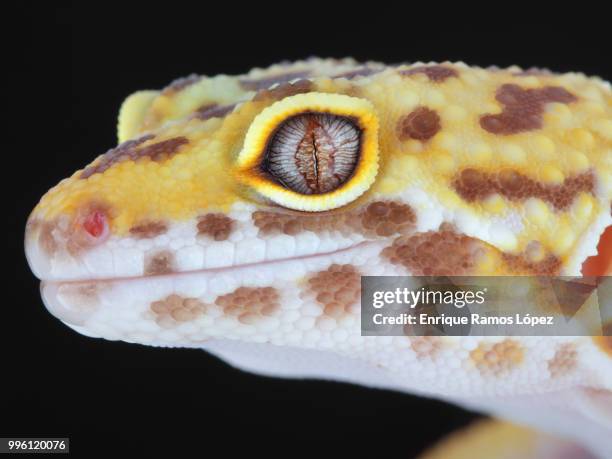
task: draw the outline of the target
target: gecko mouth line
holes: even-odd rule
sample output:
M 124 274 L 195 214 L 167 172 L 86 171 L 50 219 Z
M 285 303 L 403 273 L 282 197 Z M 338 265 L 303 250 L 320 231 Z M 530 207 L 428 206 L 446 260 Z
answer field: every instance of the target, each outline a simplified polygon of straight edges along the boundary
M 224 267 L 170 273 L 157 275 L 75 280 L 64 281 L 60 280 L 45 281 L 41 280 L 40 286 L 41 296 L 45 305 L 51 314 L 70 326 L 82 326 L 88 318 L 98 308 L 89 303 L 97 303 L 97 291 L 101 290 L 114 289 L 115 286 L 123 288 L 124 294 L 127 286 L 129 291 L 152 288 L 146 281 L 157 280 L 160 284 L 165 280 L 175 281 L 181 279 L 191 282 L 208 282 L 205 277 L 231 272 L 236 275 L 241 271 L 262 269 L 271 265 L 276 269 L 283 269 L 282 264 L 288 264 L 287 269 L 291 269 L 290 263 L 298 261 L 314 261 L 327 258 L 357 250 L 361 250 L 374 245 L 385 245 L 380 241 L 364 241 L 345 248 L 313 254 Z M 88 334 L 83 330 L 79 329 L 80 333 Z
M 136 281 L 145 279 L 181 277 L 190 275 L 205 274 L 215 274 L 243 269 L 265 266 L 300 260 L 312 260 L 321 257 L 326 257 L 348 252 L 355 249 L 364 248 L 377 242 L 375 241 L 362 241 L 362 242 L 332 251 L 309 254 L 299 256 L 232 265 L 214 268 L 205 268 L 197 270 L 169 272 L 169 273 L 140 276 L 132 276 L 116 277 L 66 280 L 56 279 L 58 280 L 41 279 L 41 284 L 47 285 L 51 284 L 58 285 L 69 285 Z

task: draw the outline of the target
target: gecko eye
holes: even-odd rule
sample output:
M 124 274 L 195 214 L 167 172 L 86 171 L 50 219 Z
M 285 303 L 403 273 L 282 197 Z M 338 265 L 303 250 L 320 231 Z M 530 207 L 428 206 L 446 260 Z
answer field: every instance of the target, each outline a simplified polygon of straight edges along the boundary
M 289 118 L 279 126 L 269 142 L 262 164 L 262 171 L 268 173 L 287 188 L 302 194 L 318 194 L 327 193 L 340 187 L 352 174 L 359 160 L 361 129 L 350 118 L 323 113 L 304 113 Z
M 283 206 L 294 209 L 309 211 L 327 210 L 344 205 L 354 200 L 369 188 L 375 179 L 378 167 L 378 123 L 372 105 L 367 100 L 336 94 L 308 93 L 285 98 L 267 108 L 253 121 L 245 139 L 244 147 L 237 160 L 239 175 L 244 181 L 262 195 Z

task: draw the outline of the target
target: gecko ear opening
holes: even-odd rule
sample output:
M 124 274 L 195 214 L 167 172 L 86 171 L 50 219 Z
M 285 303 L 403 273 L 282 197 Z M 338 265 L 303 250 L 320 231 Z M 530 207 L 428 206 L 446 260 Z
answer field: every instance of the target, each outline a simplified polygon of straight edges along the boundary
M 278 204 L 291 209 L 306 211 L 323 211 L 346 205 L 359 197 L 373 184 L 378 170 L 378 121 L 373 105 L 367 100 L 343 95 L 311 92 L 285 98 L 264 109 L 253 121 L 246 135 L 243 148 L 236 161 L 237 177 L 263 196 Z

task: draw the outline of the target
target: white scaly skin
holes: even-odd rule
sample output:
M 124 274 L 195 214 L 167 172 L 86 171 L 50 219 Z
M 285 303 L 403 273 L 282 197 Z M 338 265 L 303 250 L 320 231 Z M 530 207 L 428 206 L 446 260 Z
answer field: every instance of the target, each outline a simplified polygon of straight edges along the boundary
M 503 212 L 461 205 L 456 207 L 422 174 L 410 177 L 401 167 L 416 164 L 388 153 L 398 111 L 425 104 L 442 112 L 443 125 L 453 127 L 452 121 L 462 115 L 445 92 L 441 102 L 436 89 L 452 82 L 434 84 L 422 75 L 408 78 L 417 99 L 406 93 L 399 107 L 382 108 L 391 99 L 372 95 L 388 85 L 403 83 L 392 68 L 353 80 L 324 78 L 361 67 L 352 61 L 312 61 L 250 72 L 251 79 L 307 70 L 319 91 L 355 94 L 355 86 L 375 105 L 381 125 L 380 148 L 384 162 L 373 186 L 349 207 L 327 210 L 330 220 L 357 217 L 357 226 L 320 223 L 297 232 L 265 231 L 254 217 L 258 211 L 296 215 L 258 196 L 256 188 L 227 186 L 234 178 L 223 162 L 237 156 L 251 121 L 263 108 L 250 102 L 255 92 L 236 83 L 245 77 L 208 78 L 175 93 L 144 92 L 125 103 L 119 128 L 121 142 L 149 131 L 164 139 L 184 134 L 191 143 L 172 158 L 171 172 L 149 171 L 159 164 L 130 165 L 128 160 L 81 181 L 77 174 L 55 190 L 34 210 L 26 234 L 26 252 L 33 271 L 42 279 L 42 297 L 49 311 L 83 335 L 157 346 L 201 347 L 239 368 L 270 376 L 333 379 L 436 397 L 575 440 L 600 457 L 609 457 L 609 439 L 612 434 L 612 357 L 599 342 L 590 337 L 460 337 L 426 338 L 361 336 L 355 284 L 360 275 L 418 275 L 410 266 L 394 263 L 383 251 L 399 237 L 450 229 L 485 243 L 498 267 L 500 252 L 518 254 L 524 238 L 532 238 L 551 248 L 560 242 L 531 228 L 523 216 L 542 204 L 533 201 L 508 204 Z M 591 161 L 598 174 L 593 198 L 579 196 L 566 213 L 584 217 L 581 224 L 549 210 L 561 233 L 567 227 L 574 242 L 559 255 L 562 275 L 579 275 L 583 259 L 595 253 L 600 234 L 612 223 L 609 210 L 612 194 L 610 88 L 606 83 L 572 74 L 554 81 L 603 106 Z M 173 187 L 186 187 L 179 180 L 196 180 L 193 164 L 179 157 L 200 150 L 210 155 L 206 178 L 219 188 L 188 205 L 187 211 L 175 211 L 166 194 L 139 196 L 137 188 L 150 186 L 151 180 L 174 180 Z M 375 202 L 394 203 L 412 209 L 414 221 L 401 231 L 381 234 L 364 229 L 363 213 Z M 74 229 L 80 218 L 79 209 L 90 209 L 92 205 L 101 207 L 108 220 L 92 241 Z M 221 105 L 242 102 L 226 119 L 190 120 L 192 110 L 212 102 Z M 232 224 L 226 235 L 217 236 L 198 227 L 201 216 L 208 213 L 223 214 Z M 320 293 L 336 292 L 324 280 L 343 270 L 346 274 L 331 283 L 346 282 L 347 302 L 334 309 Z M 124 230 L 142 222 L 163 221 L 164 230 L 146 237 Z M 535 439 L 531 448 L 521 453 L 543 458 L 554 457 L 566 446 L 540 447 Z M 469 87 L 470 78 L 484 78 L 486 71 L 451 63 Z M 517 82 L 536 88 L 545 83 L 530 75 Z M 124 189 L 131 199 L 111 197 L 108 190 Z M 406 148 L 428 153 L 411 140 Z M 311 282 L 316 277 L 323 279 L 323 288 Z M 584 122 L 579 108 L 574 122 Z M 551 104 L 562 114 L 564 104 Z M 516 149 L 506 148 L 516 162 Z M 138 186 L 136 177 L 149 177 Z M 228 200 L 218 195 L 237 193 Z M 212 151 L 224 151 L 217 160 Z M 127 184 L 123 173 L 135 179 Z

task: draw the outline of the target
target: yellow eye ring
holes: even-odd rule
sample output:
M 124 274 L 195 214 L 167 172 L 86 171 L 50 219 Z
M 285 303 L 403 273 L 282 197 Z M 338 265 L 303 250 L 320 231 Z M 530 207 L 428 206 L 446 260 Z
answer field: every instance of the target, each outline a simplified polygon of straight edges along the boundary
M 263 196 L 282 206 L 293 209 L 312 212 L 333 209 L 350 203 L 366 191 L 374 182 L 378 169 L 378 120 L 373 105 L 367 100 L 344 95 L 311 92 L 288 97 L 264 109 L 253 121 L 247 132 L 242 150 L 239 154 L 235 163 L 238 179 L 254 189 Z M 306 194 L 295 191 L 270 176 L 264 169 L 270 142 L 281 125 L 288 120 L 304 114 L 308 116 L 327 116 L 346 119 L 359 130 L 359 149 L 354 167 L 347 178 L 335 189 L 320 193 Z

